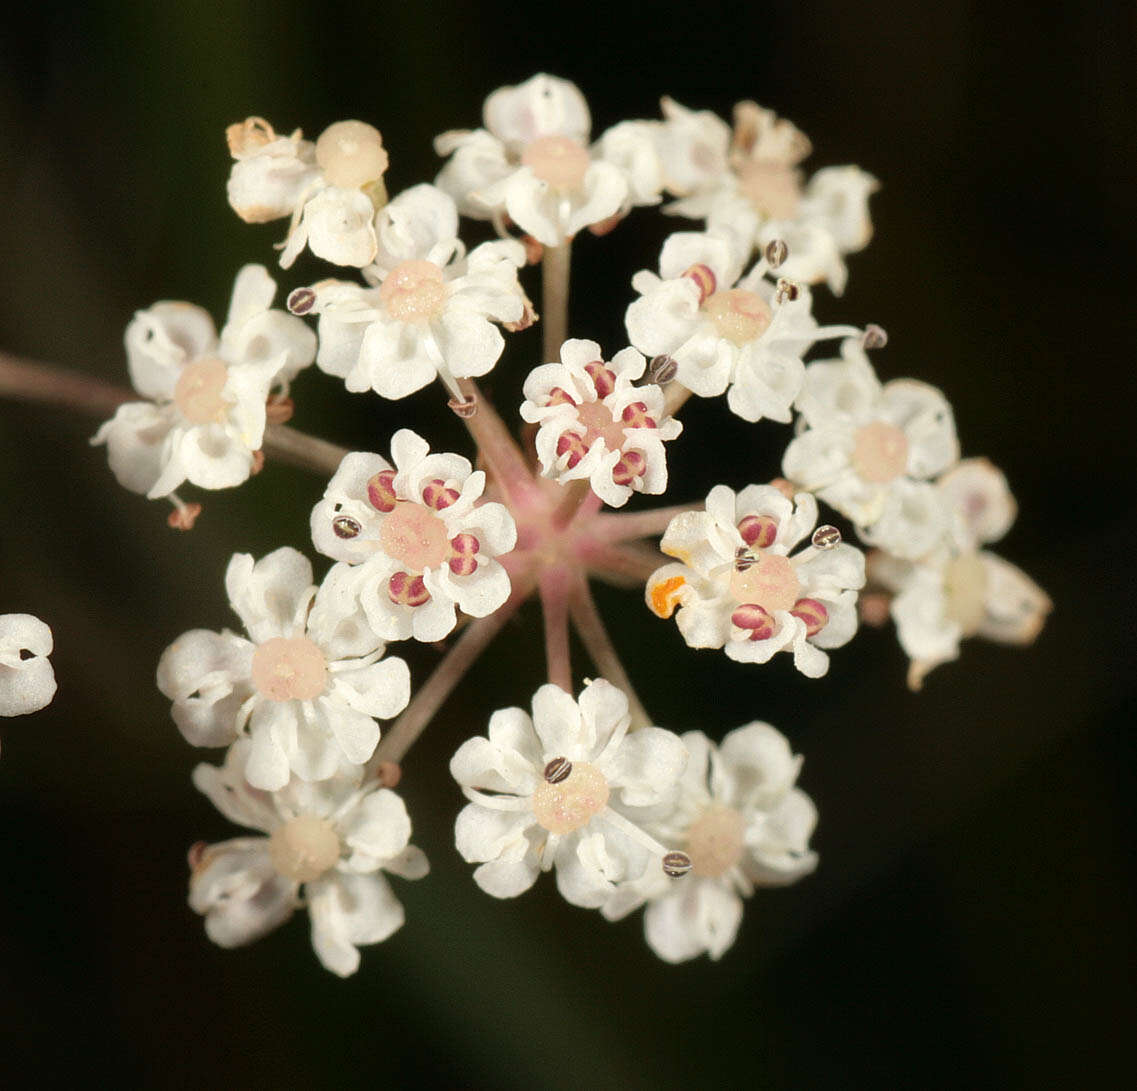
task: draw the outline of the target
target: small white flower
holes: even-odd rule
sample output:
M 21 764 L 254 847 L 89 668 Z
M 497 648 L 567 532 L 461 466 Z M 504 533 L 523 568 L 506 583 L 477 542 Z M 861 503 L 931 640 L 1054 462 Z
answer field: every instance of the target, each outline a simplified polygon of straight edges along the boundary
M 606 363 L 596 341 L 567 340 L 560 349 L 561 363 L 549 363 L 532 370 L 524 385 L 526 400 L 519 411 L 527 422 L 540 424 L 535 443 L 543 474 L 560 482 L 588 478 L 593 492 L 613 508 L 624 505 L 633 491 L 659 495 L 667 488 L 667 470 L 664 443 L 680 435 L 682 423 L 666 414 L 664 391 L 655 384 L 633 385 L 643 374 L 647 362 L 634 348 L 624 349 Z
M 980 545 L 1002 538 L 1015 518 L 1015 503 L 1002 473 L 985 459 L 969 459 L 960 463 L 938 481 L 935 487 L 945 509 L 950 535 L 932 554 L 915 563 L 882 552 L 870 555 L 870 573 L 874 582 L 895 593 L 890 606 L 899 641 L 910 660 L 908 687 L 917 691 L 932 668 L 959 657 L 961 640 L 977 635 L 1004 644 L 1027 645 L 1037 637 L 1053 605 L 1044 592 L 1022 571 Z
M 851 639 L 857 628 L 856 593 L 865 583 L 864 555 L 848 544 L 811 546 L 791 557 L 788 552 L 815 527 L 818 506 L 812 494 L 798 493 L 792 501 L 772 485 L 750 485 L 737 494 L 721 484 L 709 492 L 705 511 L 682 512 L 672 520 L 661 541 L 660 550 L 682 562 L 663 566 L 650 577 L 646 589 L 646 603 L 658 617 L 669 618 L 678 606 L 675 622 L 689 647 L 724 648 L 731 659 L 764 664 L 779 650 L 792 650 L 796 668 L 809 677 L 824 676 L 830 663 L 824 650 L 841 646 Z
M 346 455 L 311 517 L 312 541 L 319 552 L 356 567 L 345 581 L 350 583 L 376 633 L 388 640 L 412 638 L 429 642 L 444 638 L 457 624 L 456 607 L 477 618 L 490 614 L 504 603 L 512 590 L 508 574 L 496 558 L 514 549 L 517 533 L 513 517 L 501 503 L 478 503 L 485 488 L 485 475 L 458 454 L 430 453 L 427 442 L 405 428 L 393 435 L 391 447 L 394 468 L 378 454 L 354 453 Z
M 727 237 L 682 231 L 669 236 L 661 252 L 659 276 L 643 269 L 633 277 L 633 286 L 641 295 L 627 308 L 626 325 L 632 345 L 649 356 L 669 354 L 679 365 L 675 380 L 699 396 L 708 397 L 726 393 L 730 410 L 750 422 L 766 418 L 788 423 L 792 406 L 801 388 L 805 367 L 802 357 L 811 344 L 820 339 L 858 332 L 850 327 L 819 328 L 812 316 L 809 290 L 792 284 L 780 287 L 768 279 L 769 265 L 764 257 L 740 280 L 742 262 L 738 252 Z
M 681 736 L 690 756 L 673 808 L 647 825 L 651 834 L 689 855 L 691 872 L 677 882 L 653 871 L 621 889 L 603 908 L 604 916 L 617 920 L 647 901 L 644 923 L 646 940 L 660 958 L 675 963 L 706 954 L 718 960 L 733 943 L 743 914 L 743 899 L 752 895 L 756 887 L 787 885 L 814 871 L 818 855 L 807 847 L 818 817 L 810 797 L 794 786 L 803 759 L 793 755 L 784 736 L 768 724 L 755 722 L 728 733 L 719 747 L 697 730 Z
M 228 631 L 194 630 L 184 634 L 164 651 L 157 670 L 157 687 L 173 701 L 172 716 L 189 743 L 200 746 L 224 746 L 246 732 L 251 740 L 245 774 L 251 785 L 271 791 L 284 787 L 291 773 L 311 782 L 332 776 L 342 764 L 359 765 L 371 758 L 380 736 L 377 719 L 390 719 L 408 704 L 411 681 L 406 663 L 397 658 L 381 659 L 385 646 L 369 627 L 351 590 L 346 566 L 334 566 L 319 589 L 313 586 L 311 564 L 302 554 L 285 546 L 256 562 L 249 554 L 233 555 L 224 578 L 231 605 L 246 628 L 248 640 Z
M 522 84 L 498 89 L 485 100 L 483 130 L 446 132 L 435 139 L 437 154 L 452 157 L 436 178 L 436 184 L 455 198 L 462 213 L 479 219 L 499 219 L 505 213 L 520 228 L 546 246 L 558 247 L 585 227 L 602 224 L 633 206 L 658 202 L 660 174 L 649 131 L 640 125 L 610 129 L 591 150 L 587 145 L 591 122 L 587 104 L 575 84 L 541 73 Z
M 286 138 L 277 138 L 271 126 L 261 118 L 252 118 L 228 128 L 227 135 L 234 162 L 228 185 L 229 203 L 246 222 L 265 222 L 291 215 L 291 222 L 279 264 L 288 269 L 306 245 L 317 256 L 338 265 L 363 267 L 375 258 L 377 243 L 374 221 L 376 209 L 387 200 L 382 180 L 389 161 L 379 131 L 367 123 L 353 120 L 337 122 L 325 129 L 315 144 L 301 139 L 299 131 Z
M 373 391 L 391 400 L 407 396 L 439 377 L 461 398 L 454 379 L 486 375 L 503 352 L 504 340 L 495 323 L 518 329 L 525 323 L 529 303 L 518 281 L 517 269 L 524 264 L 524 247 L 512 240 L 483 243 L 468 255 L 457 236 L 458 214 L 452 199 L 434 186 L 420 185 L 406 190 L 379 214 L 379 247 L 373 264 L 362 270 L 370 288 L 332 280 L 315 285 L 311 313 L 320 313 L 318 367 L 343 379 L 350 392 Z
M 859 342 L 851 338 L 842 343 L 842 359 L 810 363 L 798 405 L 804 430 L 786 448 L 782 472 L 799 487 L 811 491 L 858 524 L 858 532 L 865 541 L 906 559 L 916 559 L 936 548 L 948 530 L 943 503 L 928 480 L 958 460 L 959 448 L 951 407 L 938 389 L 911 379 L 894 380 L 881 386 Z
M 668 190 L 682 198 L 665 207 L 666 212 L 707 221 L 708 230 L 733 237 L 746 254 L 778 238 L 787 244 L 789 256 L 779 270 L 781 275 L 813 285 L 824 280 L 837 295 L 843 291 L 848 274 L 842 257 L 863 248 L 873 235 L 866 202 L 879 185 L 872 176 L 854 166 L 824 168 L 804 184 L 799 164 L 811 151 L 809 140 L 788 121 L 750 101 L 736 104 L 734 133 L 713 113 L 694 113 L 665 98 L 663 105 L 665 118 L 655 137 L 669 177 Z
M 199 764 L 192 775 L 195 784 L 231 822 L 267 833 L 268 837 L 244 837 L 196 849 L 191 856 L 189 906 L 204 917 L 207 936 L 221 947 L 231 948 L 252 942 L 287 920 L 296 908 L 308 905 L 313 947 L 322 965 L 344 978 L 359 969 L 359 946 L 385 941 L 404 924 L 404 912 L 383 871 L 408 879 L 423 878 L 430 868 L 422 851 L 409 844 L 411 825 L 403 800 L 391 790 L 362 783 L 362 769 L 352 770 L 314 784 L 295 779 L 273 794 L 253 788 L 243 779 L 250 743 L 240 739 L 230 750 L 222 767 Z
M 43 621 L 29 614 L 0 614 L 0 716 L 18 716 L 38 711 L 51 702 L 57 687 L 52 666 L 47 657 L 53 650 L 53 638 L 51 630 Z
M 185 302 L 160 302 L 137 313 L 124 334 L 128 366 L 134 388 L 149 401 L 126 403 L 100 428 L 91 443 L 107 443 L 110 468 L 122 486 L 153 498 L 167 496 L 185 481 L 209 490 L 236 486 L 247 480 L 263 441 L 266 400 L 272 387 L 282 388 L 315 357 L 316 338 L 300 319 L 271 307 L 276 285 L 262 265 L 247 265 L 236 278 L 227 321 L 219 340 L 210 316 L 201 308 Z
M 498 898 L 515 897 L 531 887 L 539 873 L 556 867 L 558 891 L 572 904 L 592 909 L 605 904 L 623 880 L 639 878 L 647 868 L 659 868 L 663 853 L 636 825 L 673 791 L 688 757 L 679 737 L 658 727 L 642 727 L 630 733 L 627 695 L 603 680 L 587 683 L 578 702 L 554 684 L 543 685 L 534 695 L 532 719 L 522 708 L 499 709 L 491 718 L 487 736 L 470 739 L 455 753 L 449 768 L 471 802 L 458 816 L 455 829 L 457 849 L 466 861 L 479 864 L 473 875 L 480 888 Z

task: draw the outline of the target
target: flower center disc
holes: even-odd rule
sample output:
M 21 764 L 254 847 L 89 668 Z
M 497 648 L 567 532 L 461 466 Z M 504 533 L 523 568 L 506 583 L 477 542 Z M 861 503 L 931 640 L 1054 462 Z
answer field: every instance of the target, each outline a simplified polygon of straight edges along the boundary
M 253 655 L 251 675 L 254 687 L 262 695 L 273 701 L 310 700 L 323 692 L 327 683 L 327 669 L 325 657 L 315 643 L 305 637 L 283 638 L 277 637 L 260 644 Z
M 583 440 L 588 448 L 599 439 L 604 439 L 608 451 L 621 450 L 625 439 L 624 432 L 625 425 L 621 422 L 615 421 L 607 407 L 599 402 L 584 402 L 578 409 L 578 417 L 587 429 Z
M 772 311 L 768 304 L 757 294 L 743 289 L 731 289 L 714 293 L 704 303 L 702 309 L 710 319 L 719 335 L 738 346 L 742 346 L 762 335 L 772 322 Z
M 535 140 L 526 147 L 522 155 L 521 162 L 532 170 L 536 177 L 551 186 L 564 189 L 576 189 L 580 187 L 590 163 L 590 157 L 587 150 L 568 137 L 560 136 L 547 136 Z
M 193 424 L 198 425 L 222 420 L 229 403 L 221 395 L 228 378 L 228 369 L 224 362 L 215 358 L 204 358 L 188 365 L 181 371 L 175 387 L 174 403 L 186 419 Z
M 688 833 L 687 850 L 692 862 L 692 872 L 710 878 L 718 878 L 741 860 L 744 843 L 743 837 L 744 825 L 742 815 L 735 809 L 724 807 L 715 807 L 705 813 L 693 824 Z
M 609 795 L 609 786 L 603 774 L 592 764 L 573 762 L 570 776 L 556 784 L 543 780 L 534 793 L 532 801 L 533 813 L 538 823 L 552 834 L 566 834 L 584 826 L 607 806 Z
M 796 213 L 800 195 L 799 175 L 796 170 L 778 164 L 766 162 L 747 162 L 738 169 L 739 188 L 758 212 L 771 219 L 792 219 Z
M 416 259 L 401 263 L 390 272 L 381 285 L 379 292 L 381 300 L 390 316 L 399 321 L 424 321 L 439 315 L 444 309 L 447 293 L 442 269 L 432 262 Z
M 891 481 L 903 473 L 907 466 L 908 442 L 904 433 L 898 428 L 880 421 L 876 421 L 859 428 L 854 435 L 854 446 L 851 458 L 852 466 L 863 481 L 876 484 L 883 484 Z
M 388 556 L 406 566 L 407 570 L 420 573 L 427 568 L 439 566 L 449 558 L 451 552 L 448 532 L 445 523 L 436 515 L 420 504 L 412 503 L 399 503 L 392 512 L 383 519 L 379 534 L 381 546 Z
M 753 563 L 741 570 L 736 567 L 731 576 L 730 591 L 739 604 L 750 603 L 760 606 L 770 612 L 791 609 L 800 596 L 800 583 L 791 562 L 784 556 L 759 550 Z
M 312 881 L 330 869 L 339 860 L 341 848 L 338 836 L 328 821 L 312 814 L 302 814 L 274 830 L 269 840 L 269 854 L 274 867 L 279 874 L 298 882 Z
M 985 616 L 985 604 L 988 581 L 987 571 L 978 553 L 969 553 L 955 558 L 946 565 L 944 576 L 947 617 L 961 626 L 964 636 L 974 635 L 979 629 Z
M 388 167 L 388 156 L 382 145 L 381 133 L 371 125 L 358 121 L 342 121 L 329 126 L 317 140 L 315 152 L 317 162 L 330 185 L 346 188 L 357 188 L 381 178 Z

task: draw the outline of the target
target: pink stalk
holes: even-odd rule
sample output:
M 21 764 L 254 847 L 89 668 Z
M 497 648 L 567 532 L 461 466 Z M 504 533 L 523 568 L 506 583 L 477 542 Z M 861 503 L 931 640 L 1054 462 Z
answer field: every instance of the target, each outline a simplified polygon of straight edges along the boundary
M 533 507 L 541 502 L 541 494 L 519 446 L 490 401 L 482 395 L 473 380 L 461 379 L 457 382 L 465 397 L 476 399 L 476 410 L 471 416 L 462 418 L 495 480 L 511 501 L 511 509 L 515 505 Z
M 403 713 L 384 729 L 380 742 L 369 764 L 373 766 L 381 762 L 399 762 L 428 725 L 452 691 L 533 589 L 532 579 L 516 584 L 508 600 L 494 613 L 470 622 L 424 684 L 417 689 Z
M 144 400 L 135 392 L 74 371 L 18 358 L 0 351 L 0 396 L 42 404 L 62 406 L 98 417 L 111 417 L 120 405 L 130 402 Z M 347 452 L 345 448 L 306 434 L 282 424 L 267 424 L 264 436 L 264 450 L 284 462 L 329 475 L 335 472 Z
M 653 548 L 634 543 L 612 546 L 582 540 L 578 548 L 579 560 L 586 566 L 590 575 L 612 585 L 624 587 L 643 586 L 651 575 L 667 560 Z
M 614 544 L 663 534 L 672 519 L 683 512 L 702 510 L 703 504 L 686 504 L 630 513 L 598 514 L 592 525 L 591 534 L 597 540 Z
M 577 580 L 570 593 L 569 608 L 571 619 L 590 657 L 603 677 L 625 693 L 628 697 L 632 729 L 648 725 L 651 721 L 633 688 L 629 677 L 618 655 L 595 605 L 586 580 L 582 577 Z
M 557 685 L 571 695 L 574 691 L 570 657 L 568 600 L 570 587 L 569 571 L 559 566 L 546 570 L 541 576 L 538 585 L 544 620 L 544 631 L 549 681 Z
M 111 417 L 121 404 L 139 399 L 132 391 L 117 387 L 102 380 L 71 371 L 31 361 L 0 352 L 0 396 L 39 403 L 61 405 L 99 417 Z
M 557 362 L 560 358 L 560 348 L 567 336 L 567 320 L 571 258 L 571 242 L 566 241 L 559 247 L 545 247 L 542 260 L 543 346 L 543 362 Z

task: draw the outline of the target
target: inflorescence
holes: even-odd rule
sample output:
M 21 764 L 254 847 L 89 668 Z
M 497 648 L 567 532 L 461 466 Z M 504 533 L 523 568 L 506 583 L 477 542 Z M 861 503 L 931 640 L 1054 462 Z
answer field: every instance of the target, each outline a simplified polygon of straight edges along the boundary
M 481 128 L 443 133 L 434 143 L 445 162 L 435 180 L 390 197 L 384 181 L 389 159 L 378 130 L 358 120 L 335 122 L 313 142 L 254 117 L 229 127 L 229 203 L 245 222 L 287 221 L 278 264 L 288 270 L 302 250 L 359 275 L 294 287 L 275 309 L 276 283 L 263 265 L 240 270 L 224 328 L 191 303 L 160 302 L 137 314 L 125 332 L 129 373 L 140 400 L 124 403 L 94 437 L 127 490 L 171 501 L 170 525 L 188 530 L 202 509 L 175 490 L 237 487 L 262 467 L 270 433 L 291 415 L 290 382 L 312 363 L 353 390 L 398 400 L 435 383 L 469 431 L 477 457 L 432 450 L 429 438 L 403 427 L 368 452 L 346 452 L 294 434 L 292 455 L 332 474 L 311 516 L 312 547 L 335 562 L 318 584 L 308 557 L 287 545 L 264 557 L 233 555 L 223 585 L 244 632 L 191 630 L 162 654 L 156 680 L 191 745 L 228 748 L 222 766 L 198 765 L 192 779 L 226 817 L 257 834 L 190 850 L 190 903 L 220 946 L 247 944 L 307 906 L 317 958 L 340 976 L 358 969 L 359 947 L 386 939 L 405 919 L 387 875 L 417 880 L 429 871 L 396 788 L 405 752 L 520 603 L 534 595 L 541 601 L 549 683 L 456 748 L 449 769 L 468 801 L 455 822 L 456 846 L 486 893 L 516 897 L 551 869 L 566 900 L 616 920 L 643 906 L 646 942 L 665 961 L 720 956 L 731 946 L 754 888 L 792 882 L 814 870 L 815 805 L 796 784 L 802 760 L 768 723 L 675 734 L 650 720 L 612 644 L 589 590 L 594 578 L 642 593 L 644 626 L 672 617 L 687 645 L 758 665 L 786 651 L 800 673 L 818 679 L 862 623 L 895 622 L 914 689 L 972 635 L 1023 645 L 1038 635 L 1050 602 L 1026 575 L 984 548 L 1009 529 L 1016 509 L 1004 476 L 984 458 L 961 459 L 951 407 L 941 391 L 911 378 L 880 382 L 868 355 L 887 340 L 878 326 L 819 325 L 812 314 L 812 288 L 844 291 L 847 256 L 869 243 L 868 198 L 878 183 L 853 165 L 802 172 L 811 144 L 791 123 L 749 101 L 735 107 L 734 124 L 663 98 L 662 119 L 622 121 L 592 141 L 589 107 L 573 83 L 543 74 L 487 98 Z M 669 507 L 620 512 L 633 493 L 675 494 L 667 451 L 687 438 L 679 413 L 688 397 L 719 398 L 743 421 L 795 424 L 777 476 Z M 583 230 L 605 236 L 639 207 L 661 205 L 664 213 L 702 222 L 667 238 L 655 268 L 631 276 L 624 347 L 567 336 L 570 243 Z M 51 630 L 26 614 L 0 618 L 0 714 L 28 712 L 52 699 Z M 544 360 L 526 374 L 516 404 L 500 414 L 474 384 L 498 365 L 509 334 L 541 322 Z M 433 675 L 418 684 L 390 643 L 450 641 Z M 569 626 L 576 628 L 598 674 L 579 685 L 569 657 Z M 469 249 L 459 236 L 462 216 L 489 222 L 499 238 Z M 524 286 L 528 265 L 542 264 L 540 317 Z M 849 522 L 861 545 L 852 544 L 822 515 L 822 503 Z

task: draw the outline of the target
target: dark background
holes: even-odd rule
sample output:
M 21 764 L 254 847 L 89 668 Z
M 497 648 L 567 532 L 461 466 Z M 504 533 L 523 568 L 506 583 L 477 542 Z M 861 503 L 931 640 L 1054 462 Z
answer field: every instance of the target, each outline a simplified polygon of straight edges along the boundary
M 197 301 L 222 320 L 236 268 L 271 256 L 284 225 L 243 226 L 226 206 L 224 126 L 251 113 L 314 137 L 330 121 L 357 116 L 379 125 L 391 154 L 390 190 L 434 177 L 433 135 L 477 123 L 486 93 L 542 69 L 575 79 L 591 102 L 595 133 L 625 117 L 656 117 L 659 94 L 727 116 L 734 100 L 751 96 L 791 117 L 815 142 L 809 168 L 854 161 L 883 180 L 872 206 L 877 238 L 852 264 L 845 298 L 817 292 L 822 319 L 883 324 L 892 341 L 875 359 L 883 378 L 911 374 L 941 386 L 953 401 L 965 454 L 987 454 L 1007 472 L 1022 511 L 999 550 L 1052 593 L 1056 609 L 1034 650 L 972 643 L 913 697 L 892 631 L 867 632 L 835 655 L 826 680 L 804 680 L 784 656 L 761 671 L 688 649 L 629 592 L 600 592 L 600 603 L 649 710 L 668 727 L 722 733 L 755 717 L 775 723 L 807 757 L 801 781 L 821 809 L 816 876 L 751 900 L 738 942 L 721 962 L 664 966 L 645 948 L 639 916 L 616 926 L 561 902 L 548 879 L 518 901 L 497 903 L 479 892 L 451 843 L 459 796 L 445 769 L 450 753 L 500 706 L 526 703 L 543 676 L 534 609 L 508 630 L 408 759 L 402 788 L 433 875 L 398 887 L 409 921 L 346 983 L 321 970 L 309 946 L 305 914 L 248 950 L 216 950 L 185 903 L 185 847 L 235 832 L 188 783 L 196 753 L 178 735 L 152 677 L 159 652 L 184 629 L 232 624 L 221 584 L 229 554 L 292 545 L 311 553 L 306 521 L 324 481 L 275 464 L 241 489 L 207 495 L 198 529 L 181 536 L 165 528 L 166 508 L 118 489 L 90 437 L 94 420 L 42 407 L 0 405 L 0 612 L 31 611 L 53 625 L 59 694 L 45 713 L 0 724 L 0 1083 L 112 1082 L 127 1086 L 414 1086 L 431 1078 L 458 1087 L 910 1087 L 1109 1085 L 1132 1067 L 1134 747 L 1133 495 L 1134 17 L 1131 5 L 825 3 L 622 7 L 304 3 L 93 3 L 79 9 L 48 3 L 0 39 L 0 346 L 125 383 L 121 333 L 133 311 L 163 297 Z M 713 403 L 694 402 L 670 457 L 675 501 L 773 476 L 788 433 L 775 425 L 746 426 Z M 439 449 L 471 450 L 434 389 L 394 406 L 352 395 L 313 369 L 296 383 L 297 426 L 357 449 L 384 450 L 397 422 L 420 428 Z M 665 232 L 686 225 L 640 210 L 613 236 L 577 246 L 571 332 L 619 348 L 632 271 L 652 265 Z M 538 332 L 516 337 L 489 384 L 507 409 L 540 351 Z M 278 280 L 289 288 L 323 273 L 307 258 Z M 438 655 L 416 648 L 405 653 L 419 682 Z

